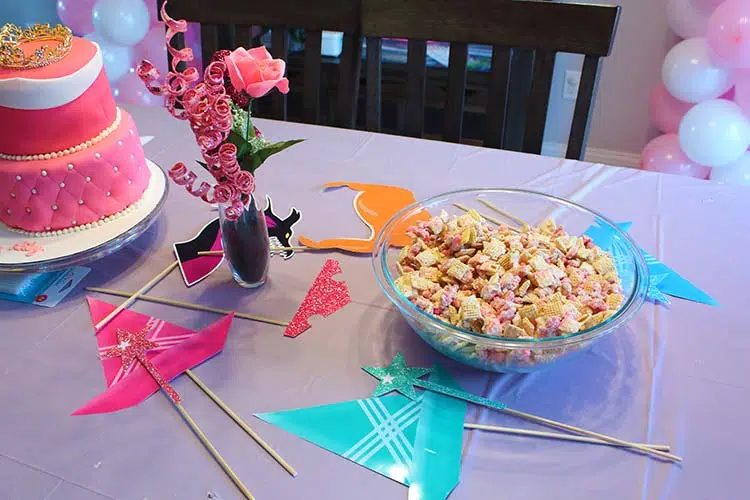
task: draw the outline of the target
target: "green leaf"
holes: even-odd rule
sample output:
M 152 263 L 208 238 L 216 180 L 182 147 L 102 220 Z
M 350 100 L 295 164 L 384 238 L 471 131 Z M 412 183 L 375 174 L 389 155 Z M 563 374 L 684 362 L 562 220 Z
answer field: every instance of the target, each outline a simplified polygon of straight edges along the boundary
M 228 141 L 236 146 L 238 151 L 237 154 L 238 159 L 240 159 L 247 155 L 251 150 L 251 146 L 248 141 L 243 138 L 242 135 L 233 130 L 229 132 Z
M 278 142 L 270 145 L 258 150 L 252 155 L 246 158 L 243 158 L 240 162 L 242 169 L 248 171 L 253 174 L 269 157 L 286 149 L 296 144 L 304 141 L 304 139 L 296 139 L 298 140 L 293 140 Z

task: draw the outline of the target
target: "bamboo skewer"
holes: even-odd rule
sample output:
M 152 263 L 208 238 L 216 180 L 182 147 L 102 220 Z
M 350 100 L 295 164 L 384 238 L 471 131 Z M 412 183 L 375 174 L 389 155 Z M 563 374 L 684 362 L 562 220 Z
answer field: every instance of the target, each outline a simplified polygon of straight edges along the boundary
M 261 447 L 288 472 L 291 476 L 296 477 L 298 472 L 289 464 L 272 448 L 243 420 L 230 408 L 189 369 L 184 372 L 212 401 L 216 404 Z
M 177 300 L 146 295 L 141 295 L 137 299 L 145 301 L 189 309 L 215 313 L 225 315 L 233 313 L 236 317 L 253 321 L 262 322 L 284 327 L 288 326 L 289 322 L 270 318 L 222 309 Z M 131 293 L 112 289 L 93 287 L 87 287 L 86 290 L 92 292 L 124 297 L 129 297 Z
M 465 423 L 463 428 L 470 429 L 509 434 L 562 440 L 616 447 L 622 447 L 621 445 L 593 438 L 581 436 L 557 433 L 514 428 L 493 426 L 481 424 Z M 655 445 L 647 443 L 635 443 L 654 450 L 668 452 L 672 449 L 667 445 Z
M 94 329 L 98 331 L 107 324 L 122 311 L 128 307 L 138 299 L 141 295 L 145 293 L 159 282 L 173 270 L 178 265 L 178 261 L 173 261 L 170 265 L 152 279 L 145 285 L 137 291 L 132 294 L 129 294 L 127 300 L 118 306 L 109 314 L 98 323 L 95 325 Z
M 487 200 L 481 198 L 477 198 L 477 202 L 478 201 L 497 213 L 515 222 L 523 227 L 526 227 L 530 226 L 526 222 L 519 218 L 501 209 L 492 203 Z
M 496 218 L 480 213 L 483 218 L 488 221 L 498 225 L 505 224 L 505 223 Z M 466 206 L 460 203 L 453 203 L 453 205 L 461 210 L 468 212 L 470 209 Z M 509 226 L 512 231 L 519 232 L 516 228 Z
M 505 407 L 503 411 L 509 414 L 552 427 L 558 428 L 573 433 L 588 436 L 594 438 L 627 448 L 634 449 L 653 456 L 675 462 L 683 462 L 682 458 L 676 455 L 650 448 L 648 446 L 637 443 L 633 443 L 610 436 L 552 420 L 509 408 Z
M 310 248 L 302 246 L 291 246 L 287 247 L 274 247 L 269 250 L 273 253 L 280 251 L 285 251 L 289 250 L 296 251 L 300 251 L 311 250 Z M 225 252 L 221 251 L 199 251 L 197 256 L 223 256 Z
M 189 414 L 180 403 L 174 403 L 175 407 L 180 414 L 191 429 L 196 435 L 215 460 L 240 491 L 247 500 L 255 500 L 252 494 L 232 469 L 206 436 Z

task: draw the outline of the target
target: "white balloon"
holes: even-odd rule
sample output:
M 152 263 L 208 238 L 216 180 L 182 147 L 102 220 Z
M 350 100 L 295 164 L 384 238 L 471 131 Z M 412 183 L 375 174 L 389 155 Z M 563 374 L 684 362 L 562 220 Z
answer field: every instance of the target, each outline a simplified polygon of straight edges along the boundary
M 143 0 L 98 0 L 93 9 L 92 16 L 93 24 L 96 32 L 111 42 L 123 46 L 132 46 L 142 40 L 148 31 L 150 24 L 150 17 L 148 9 Z
M 712 169 L 709 179 L 711 180 L 723 183 L 750 185 L 750 153 L 746 152 L 739 160 L 729 165 Z
M 706 34 L 709 14 L 695 6 L 692 0 L 669 0 L 667 7 L 667 22 L 671 29 L 680 37 L 684 39 L 703 36 Z
M 133 64 L 133 53 L 130 47 L 121 46 L 113 44 L 102 38 L 97 32 L 86 35 L 83 37 L 99 45 L 102 53 L 104 68 L 110 83 L 115 81 L 127 73 Z
M 668 91 L 676 98 L 686 102 L 697 103 L 709 99 L 715 99 L 729 90 L 733 84 L 733 72 L 729 69 L 717 66 L 710 58 L 708 45 L 705 38 L 692 38 L 683 41 L 672 48 L 665 58 L 662 68 L 662 79 Z
M 733 102 L 721 99 L 704 101 L 695 106 L 687 112 L 680 123 L 679 132 L 679 138 L 680 146 L 685 154 L 693 161 L 705 166 L 718 167 L 728 165 L 738 160 L 746 151 L 750 145 L 750 124 L 739 106 Z

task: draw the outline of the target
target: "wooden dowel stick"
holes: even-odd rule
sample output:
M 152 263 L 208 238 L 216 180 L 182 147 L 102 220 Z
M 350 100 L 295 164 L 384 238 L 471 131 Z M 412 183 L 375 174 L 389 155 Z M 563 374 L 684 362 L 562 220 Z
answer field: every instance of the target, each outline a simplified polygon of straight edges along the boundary
M 493 217 L 479 213 L 483 218 L 488 221 L 498 225 L 506 225 L 505 223 Z M 463 211 L 468 212 L 469 208 L 463 204 L 457 203 L 453 203 L 453 205 Z M 510 226 L 508 227 L 513 231 L 519 231 L 515 228 Z
M 555 421 L 509 408 L 505 407 L 503 411 L 509 414 L 552 427 L 558 428 L 572 433 L 585 435 L 591 437 L 628 448 L 635 449 L 647 454 L 674 462 L 683 462 L 682 458 L 673 454 L 652 449 L 640 444 L 628 442 L 614 437 Z
M 100 322 L 95 325 L 95 330 L 99 330 L 107 324 L 123 310 L 130 306 L 134 302 L 143 294 L 145 293 L 159 282 L 173 270 L 178 265 L 178 261 L 173 261 L 170 265 L 152 279 L 145 285 L 131 295 L 127 299 L 104 318 Z
M 622 447 L 621 445 L 592 438 L 574 435 L 514 428 L 502 427 L 470 423 L 465 423 L 464 428 L 484 431 L 526 436 L 546 438 L 570 441 L 617 447 Z M 637 443 L 643 446 L 656 450 L 668 452 L 672 449 L 667 445 L 654 445 L 646 443 Z
M 141 295 L 137 299 L 145 301 L 189 309 L 215 313 L 218 314 L 226 315 L 234 312 L 235 317 L 285 327 L 289 325 L 288 321 L 279 320 L 238 312 L 207 306 L 165 298 L 146 295 Z M 132 294 L 128 292 L 104 288 L 92 287 L 87 287 L 86 290 L 88 291 L 116 296 L 128 297 Z
M 289 247 L 274 247 L 270 248 L 271 253 L 276 252 L 289 250 L 298 251 L 312 250 L 308 247 L 296 246 L 291 246 Z M 224 255 L 224 251 L 199 251 L 197 256 L 219 256 Z
M 254 497 L 244 484 L 234 472 L 225 460 L 188 413 L 180 403 L 174 403 L 174 406 L 191 429 L 196 435 L 215 460 L 247 500 L 254 500 Z
M 487 200 L 481 198 L 477 198 L 477 202 L 478 201 L 497 213 L 515 222 L 523 227 L 529 226 L 525 221 L 501 209 L 492 203 Z
M 254 431 L 249 426 L 245 421 L 241 418 L 230 408 L 189 369 L 184 372 L 214 403 L 218 406 L 239 426 L 254 440 L 291 475 L 294 477 L 298 476 L 296 470 L 289 464 Z

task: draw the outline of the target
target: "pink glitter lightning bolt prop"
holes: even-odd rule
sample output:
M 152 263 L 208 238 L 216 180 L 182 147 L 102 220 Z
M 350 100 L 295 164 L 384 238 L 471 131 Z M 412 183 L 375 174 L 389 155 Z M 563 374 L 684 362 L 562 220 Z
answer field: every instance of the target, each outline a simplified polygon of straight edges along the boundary
M 339 262 L 329 258 L 316 278 L 292 320 L 286 329 L 284 335 L 290 337 L 296 337 L 311 327 L 308 319 L 314 315 L 321 315 L 327 317 L 351 302 L 348 288 L 345 282 L 340 282 L 333 279 L 334 275 L 342 272 Z
M 161 385 L 151 374 L 146 365 L 150 364 L 156 373 L 160 374 L 164 381 L 168 381 L 217 354 L 223 349 L 233 316 L 229 315 L 198 332 L 126 309 L 96 333 L 107 389 L 72 414 L 81 415 L 114 412 L 137 405 L 160 389 Z M 111 304 L 90 298 L 88 300 L 94 324 L 116 308 Z M 150 346 L 147 350 L 136 349 L 122 358 L 117 351 L 123 352 L 120 346 L 125 338 L 133 346 L 132 332 L 142 332 L 142 337 L 135 336 L 135 342 Z M 139 351 L 142 358 L 146 359 L 147 363 L 133 363 L 134 353 Z M 119 334 L 120 329 L 126 333 Z
M 147 339 L 146 335 L 151 329 L 151 321 L 142 329 L 134 333 L 128 331 L 120 328 L 117 329 L 117 339 L 119 343 L 115 346 L 107 350 L 100 355 L 101 359 L 121 357 L 122 370 L 128 370 L 135 360 L 139 362 L 166 393 L 175 403 L 181 403 L 181 398 L 174 388 L 169 383 L 146 355 L 149 350 L 157 348 L 158 344 Z

